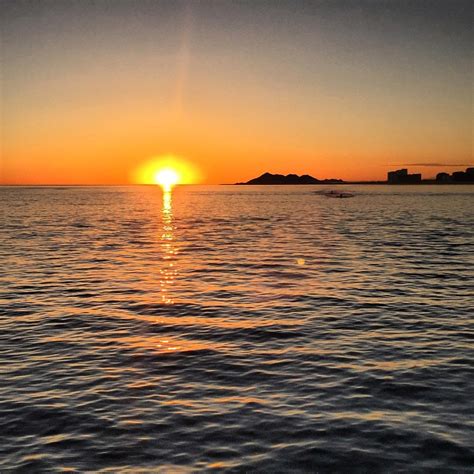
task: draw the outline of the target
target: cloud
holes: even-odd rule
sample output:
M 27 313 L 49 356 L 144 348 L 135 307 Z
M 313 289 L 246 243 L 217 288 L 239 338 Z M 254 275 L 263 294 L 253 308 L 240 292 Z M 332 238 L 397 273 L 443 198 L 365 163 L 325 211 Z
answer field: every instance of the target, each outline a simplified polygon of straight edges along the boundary
M 445 163 L 402 163 L 404 164 L 399 164 L 396 166 L 410 166 L 431 167 L 467 167 L 474 166 L 473 164 L 463 163 L 459 164 Z

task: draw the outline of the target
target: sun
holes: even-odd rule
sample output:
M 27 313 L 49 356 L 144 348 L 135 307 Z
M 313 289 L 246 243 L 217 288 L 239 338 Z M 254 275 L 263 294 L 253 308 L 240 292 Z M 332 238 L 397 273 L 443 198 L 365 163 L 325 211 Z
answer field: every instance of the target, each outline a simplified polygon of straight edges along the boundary
M 155 183 L 162 186 L 165 191 L 169 191 L 172 187 L 180 182 L 180 178 L 179 174 L 175 169 L 167 167 L 157 170 L 154 174 L 153 178 Z
M 178 184 L 194 184 L 200 182 L 202 175 L 196 165 L 175 155 L 159 155 L 151 158 L 144 162 L 136 168 L 131 176 L 134 183 L 143 184 L 160 185 L 166 191 L 170 191 L 172 187 Z

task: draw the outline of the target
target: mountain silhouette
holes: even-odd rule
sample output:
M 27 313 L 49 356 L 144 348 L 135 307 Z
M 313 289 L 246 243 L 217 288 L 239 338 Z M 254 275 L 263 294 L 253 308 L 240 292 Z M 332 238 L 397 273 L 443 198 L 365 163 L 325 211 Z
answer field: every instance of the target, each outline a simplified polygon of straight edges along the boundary
M 235 183 L 241 185 L 297 185 L 320 184 L 325 184 L 342 183 L 342 179 L 330 179 L 320 180 L 307 174 L 299 176 L 295 174 L 282 175 L 280 174 L 273 174 L 266 172 L 260 176 L 252 179 L 246 182 Z

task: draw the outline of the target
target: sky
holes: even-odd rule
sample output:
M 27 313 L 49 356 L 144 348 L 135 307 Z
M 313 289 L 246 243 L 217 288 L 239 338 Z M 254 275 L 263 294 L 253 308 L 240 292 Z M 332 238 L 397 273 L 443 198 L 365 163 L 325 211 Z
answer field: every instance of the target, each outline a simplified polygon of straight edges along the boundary
M 310 174 L 320 179 L 383 180 L 389 170 L 405 167 L 428 178 L 440 171 L 461 170 L 473 163 L 473 3 L 466 0 L 227 1 L 75 0 L 0 0 L 0 140 L 0 184 L 126 184 L 135 181 L 136 170 L 155 157 L 175 155 L 194 165 L 202 183 L 217 184 L 248 180 L 264 172 Z

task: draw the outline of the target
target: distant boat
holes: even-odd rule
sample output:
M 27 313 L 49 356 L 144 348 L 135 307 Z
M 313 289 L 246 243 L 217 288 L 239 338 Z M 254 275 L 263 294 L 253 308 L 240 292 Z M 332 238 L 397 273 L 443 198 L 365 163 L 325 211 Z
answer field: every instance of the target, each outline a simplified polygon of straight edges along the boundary
M 349 192 L 345 192 L 337 190 L 322 190 L 324 191 L 319 191 L 315 193 L 318 194 L 323 195 L 330 198 L 349 198 L 354 197 L 354 194 Z

